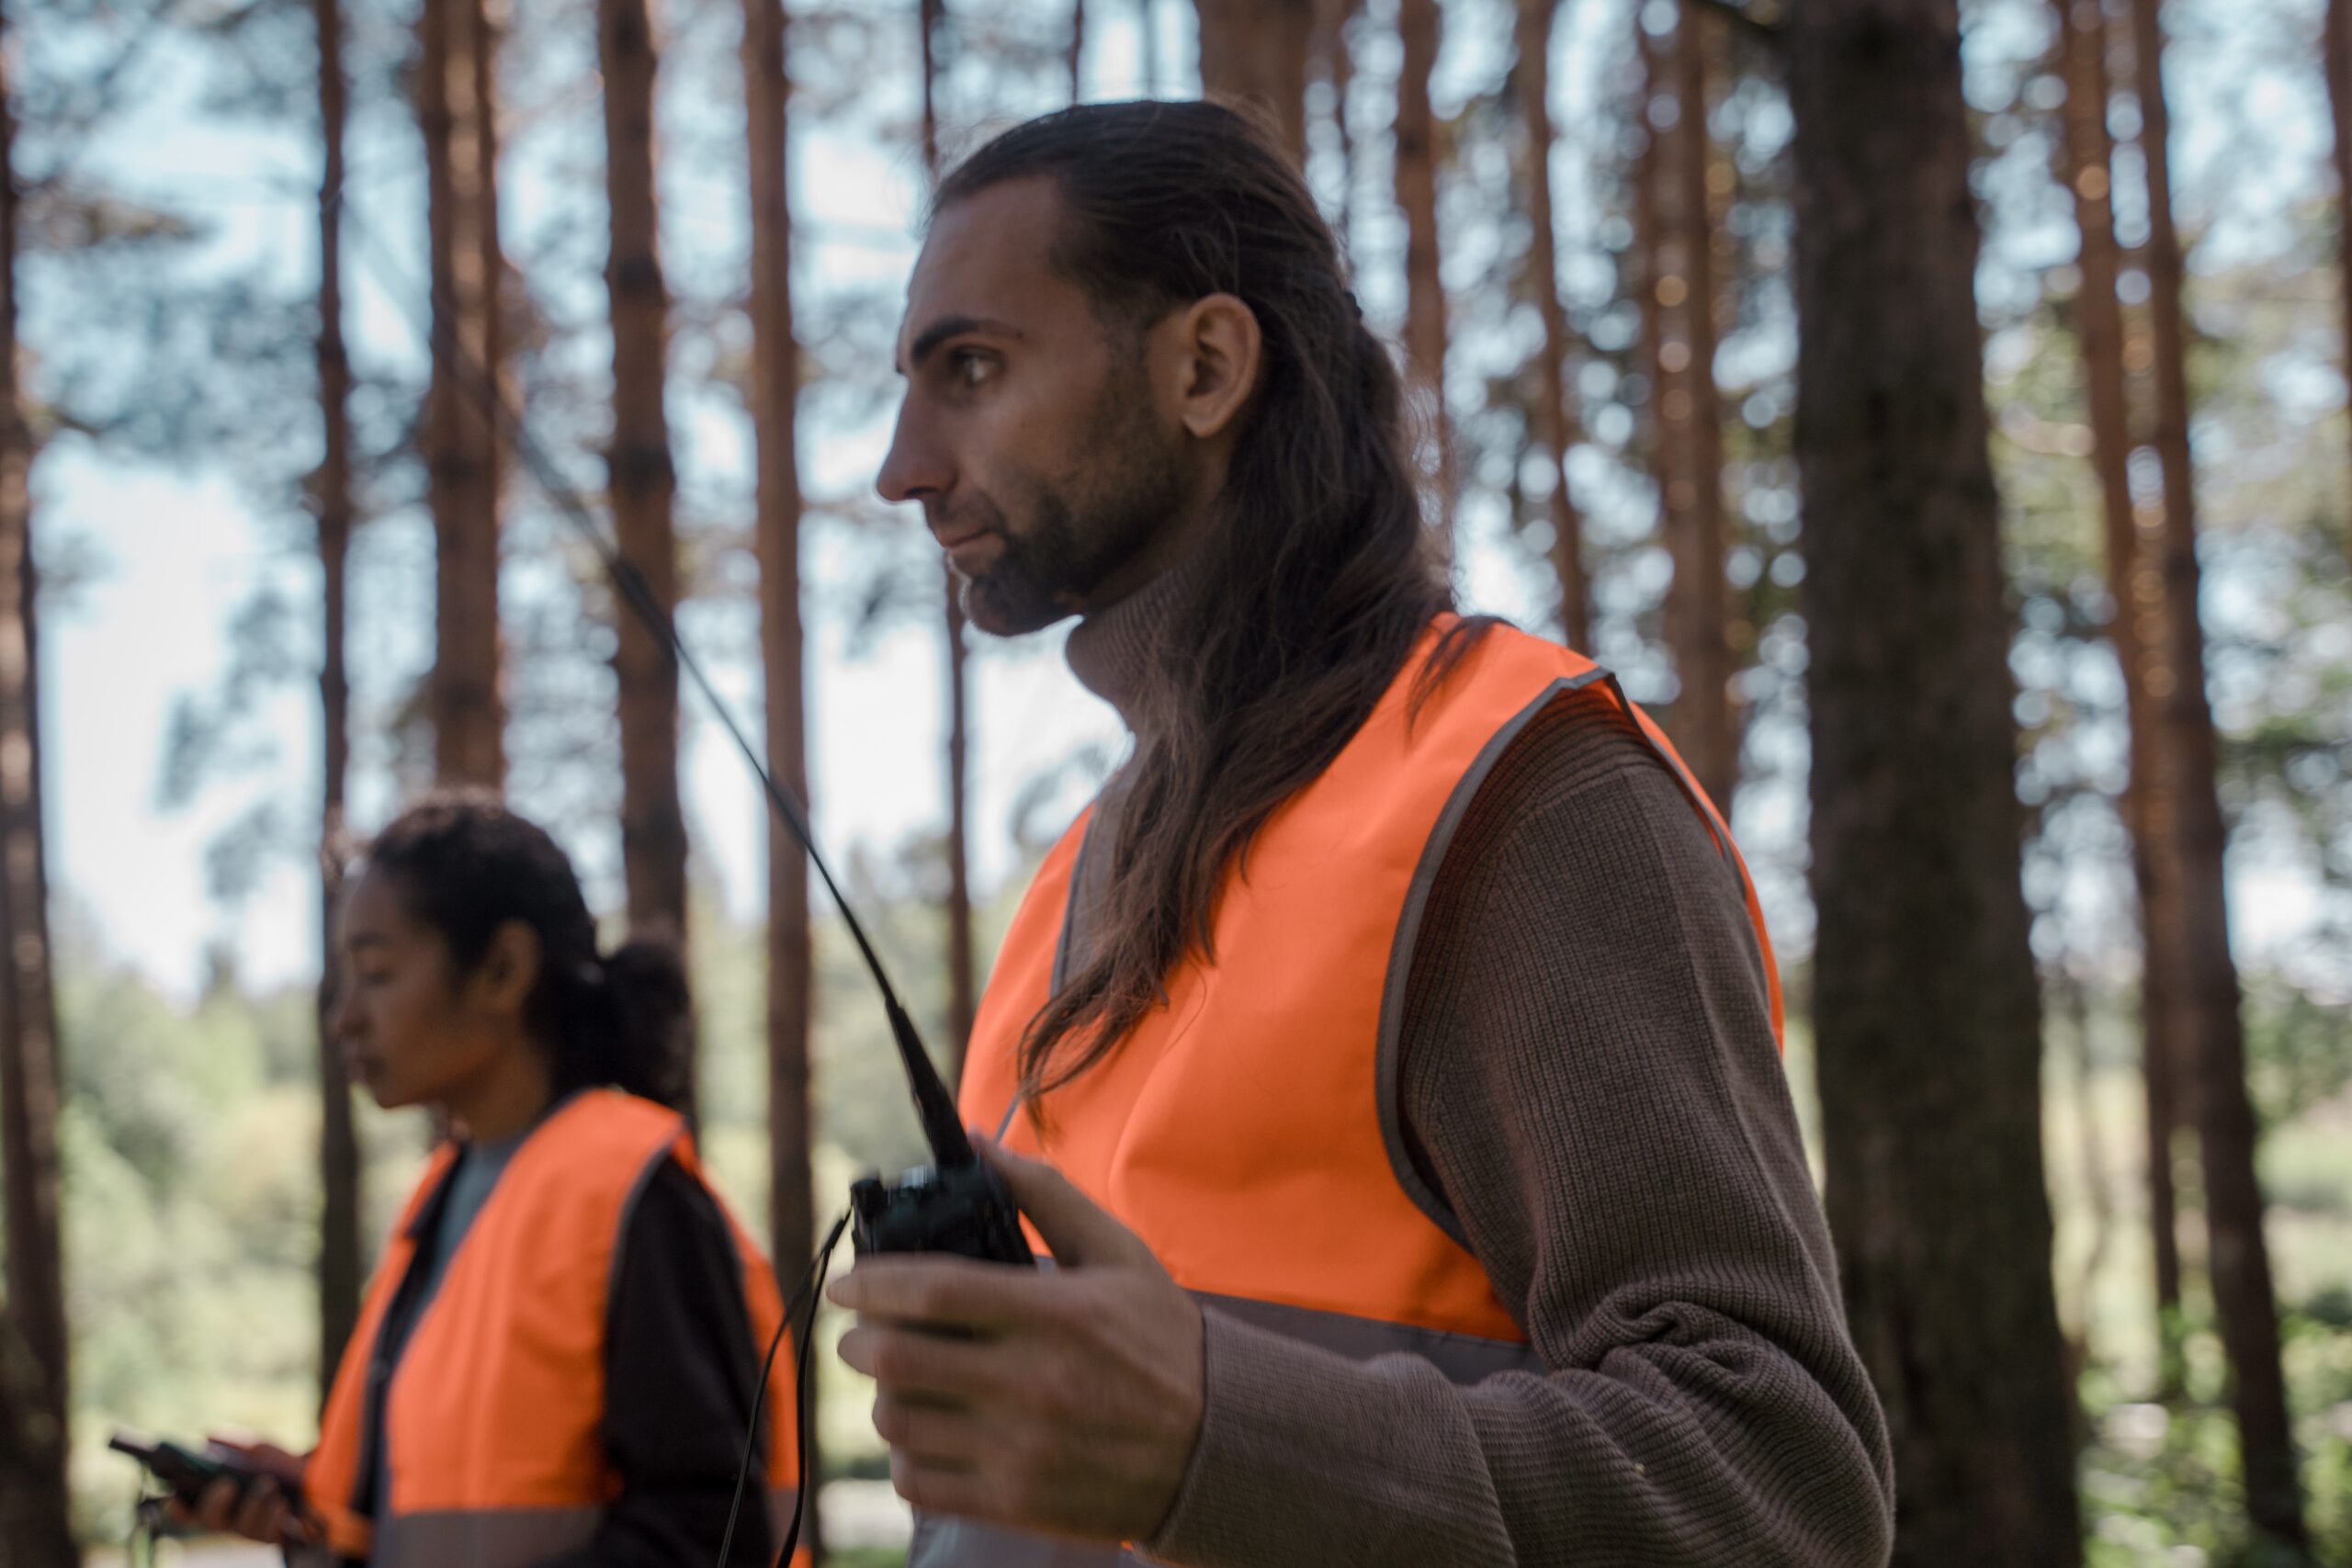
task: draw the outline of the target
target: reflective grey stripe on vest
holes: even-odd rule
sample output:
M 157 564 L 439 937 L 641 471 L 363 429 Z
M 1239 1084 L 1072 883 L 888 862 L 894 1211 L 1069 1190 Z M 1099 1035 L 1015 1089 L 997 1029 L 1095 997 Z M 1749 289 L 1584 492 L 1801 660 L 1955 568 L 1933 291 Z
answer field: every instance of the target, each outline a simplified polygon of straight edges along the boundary
M 1193 1292 L 1204 1306 L 1245 1323 L 1360 1360 L 1392 1353 L 1412 1354 L 1432 1362 L 1453 1382 L 1469 1384 L 1509 1371 L 1540 1375 L 1546 1370 L 1531 1346 L 1247 1299 Z M 1147 1560 L 1112 1546 L 1080 1544 L 942 1516 L 918 1515 L 906 1568 L 1114 1568 L 1145 1563 Z
M 604 1516 L 600 1507 L 435 1512 L 400 1515 L 377 1526 L 368 1568 L 526 1568 L 588 1543 Z

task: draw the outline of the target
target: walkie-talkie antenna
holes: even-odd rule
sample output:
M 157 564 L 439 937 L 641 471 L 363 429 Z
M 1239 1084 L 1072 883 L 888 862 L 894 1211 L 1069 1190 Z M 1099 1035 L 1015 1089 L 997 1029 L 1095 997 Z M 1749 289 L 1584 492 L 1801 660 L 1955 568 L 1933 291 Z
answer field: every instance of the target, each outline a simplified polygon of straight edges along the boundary
M 762 785 L 769 805 L 808 857 L 841 915 L 881 996 L 891 1032 L 911 1089 L 924 1134 L 938 1166 L 970 1166 L 977 1158 L 950 1095 L 870 942 L 817 846 L 806 810 L 771 775 L 733 715 L 676 631 L 673 620 L 640 573 L 603 535 L 589 506 L 561 477 L 495 381 L 449 333 L 434 330 L 447 313 L 437 310 L 422 322 L 383 263 L 381 247 L 347 201 L 341 203 L 342 215 L 361 235 L 364 254 L 373 252 L 379 280 L 401 305 L 434 356 L 448 366 L 526 466 L 539 489 L 594 550 L 623 600 L 646 625 L 703 697 Z

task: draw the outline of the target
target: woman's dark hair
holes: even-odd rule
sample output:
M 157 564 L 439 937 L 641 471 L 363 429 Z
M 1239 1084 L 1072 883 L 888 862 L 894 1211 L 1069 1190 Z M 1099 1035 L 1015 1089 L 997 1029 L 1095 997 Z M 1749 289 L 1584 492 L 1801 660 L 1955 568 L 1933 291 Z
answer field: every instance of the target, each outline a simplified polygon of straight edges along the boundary
M 1256 316 L 1262 343 L 1259 384 L 1239 430 L 1214 533 L 1188 570 L 1164 663 L 1180 688 L 1174 710 L 1132 759 L 1094 953 L 1033 1021 L 1020 1051 L 1020 1084 L 1035 1116 L 1042 1096 L 1095 1064 L 1165 996 L 1164 977 L 1189 951 L 1209 957 L 1217 892 L 1274 807 L 1321 773 L 1367 718 L 1432 619 L 1453 603 L 1419 510 L 1396 365 L 1361 317 L 1334 238 L 1299 174 L 1261 129 L 1233 110 L 1203 102 L 1080 106 L 1019 125 L 982 147 L 942 181 L 935 210 L 1012 179 L 1049 178 L 1059 192 L 1060 227 L 1049 254 L 1056 271 L 1085 290 L 1108 331 L 1133 334 L 1169 311 L 1221 291 L 1239 298 Z M 1418 687 L 1423 696 L 1492 623 L 1458 622 Z
M 481 963 L 498 929 L 518 920 L 536 932 L 540 951 L 539 978 L 526 1005 L 526 1027 L 552 1049 L 557 1092 L 610 1085 L 669 1107 L 679 1105 L 684 1086 L 689 993 L 682 965 L 673 949 L 630 941 L 607 956 L 599 953 L 594 925 L 569 858 L 544 830 L 487 796 L 457 792 L 431 796 L 404 811 L 378 835 L 365 854 L 366 866 L 387 876 L 406 910 L 441 934 L 458 975 L 468 974 Z

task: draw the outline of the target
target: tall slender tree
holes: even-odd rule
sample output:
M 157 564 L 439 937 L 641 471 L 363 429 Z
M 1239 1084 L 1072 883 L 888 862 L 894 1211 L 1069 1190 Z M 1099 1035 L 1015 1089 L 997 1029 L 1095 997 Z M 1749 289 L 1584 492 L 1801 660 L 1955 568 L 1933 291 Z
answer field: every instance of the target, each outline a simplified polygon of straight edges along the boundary
M 958 1077 L 977 1005 L 977 976 L 968 867 L 968 646 L 959 588 L 951 568 L 942 561 L 949 704 L 947 755 L 950 817 L 946 845 L 947 874 L 948 1015 L 952 1082 Z M 922 148 L 927 177 L 934 187 L 941 175 L 935 65 L 938 31 L 945 23 L 944 0 L 919 0 L 920 56 L 922 75 Z
M 2258 1131 L 2245 1081 L 2245 1049 L 2239 982 L 2230 944 L 2224 880 L 2226 829 L 2217 792 L 2218 746 L 2206 685 L 2182 299 L 2184 265 L 2169 182 L 2168 110 L 2162 73 L 2164 35 L 2156 0 L 2130 0 L 2135 94 L 2141 113 L 2149 231 L 2144 247 L 2155 397 L 2154 445 L 2162 478 L 2162 502 L 2142 523 L 2159 561 L 2163 609 L 2160 660 L 2150 671 L 2171 821 L 2151 820 L 2152 831 L 2170 831 L 2180 878 L 2177 1012 L 2184 1059 L 2191 1067 L 2209 1239 L 2208 1269 L 2231 1379 L 2231 1402 L 2238 1424 L 2247 1512 L 2257 1533 L 2288 1552 L 2301 1551 L 2307 1540 L 2281 1362 L 2276 1303 L 2263 1224 L 2264 1201 L 2255 1165 Z
M 318 1271 L 320 1296 L 320 1391 L 322 1404 L 357 1317 L 362 1278 L 359 1229 L 360 1168 L 348 1065 L 328 1022 L 337 979 L 335 926 L 340 893 L 349 742 L 349 694 L 345 655 L 347 558 L 354 521 L 349 401 L 353 381 L 342 322 L 342 208 L 347 101 L 340 0 L 313 0 L 322 153 L 318 210 L 320 273 L 316 355 L 323 456 L 311 480 L 322 583 L 322 652 L 320 681 L 323 755 L 321 832 L 322 909 L 318 1059 L 322 1110 L 321 1163 L 322 1204 Z
M 15 113 L 7 71 L 9 15 L 0 10 L 0 1205 L 6 1208 L 6 1298 L 0 1320 L 0 1499 L 11 1526 L 21 1525 L 28 1568 L 74 1568 L 67 1489 L 69 1356 L 60 1212 L 58 1029 L 51 983 L 40 775 L 37 602 L 29 475 L 34 446 L 17 375 L 18 196 L 14 169 Z
M 605 272 L 613 340 L 613 429 L 606 464 L 619 552 L 664 610 L 674 612 L 678 592 L 677 553 L 673 515 L 676 479 L 664 403 L 668 299 L 660 254 L 654 174 L 653 119 L 658 63 L 648 0 L 599 0 L 597 26 L 606 135 L 609 250 Z M 623 784 L 621 836 L 629 928 L 633 935 L 684 947 L 687 919 L 687 840 L 678 777 L 680 727 L 678 671 L 665 646 L 639 616 L 617 615 L 615 658 Z
M 1338 199 L 1332 218 L 1333 227 L 1344 244 L 1351 240 L 1356 161 L 1353 134 L 1349 117 L 1350 97 L 1353 76 L 1351 34 L 1363 0 L 1317 0 L 1317 52 L 1331 89 L 1334 128 L 1339 144 L 1340 176 Z
M 1069 96 L 1072 103 L 1078 103 L 1083 96 L 1082 77 L 1084 43 L 1086 35 L 1087 12 L 1085 0 L 1073 0 L 1069 40 L 1068 51 Z
M 1316 0 L 1196 0 L 1201 83 L 1205 94 L 1254 102 L 1271 114 L 1295 163 L 1305 164 L 1305 94 L 1315 28 Z
M 787 147 L 790 85 L 785 0 L 743 0 L 742 62 L 745 87 L 752 245 L 749 299 L 752 342 L 747 390 L 754 434 L 756 532 L 766 762 L 771 776 L 798 800 L 808 800 L 800 544 L 802 497 L 795 446 L 799 372 L 790 281 L 792 256 Z M 771 822 L 767 848 L 766 1020 L 771 1247 L 780 1277 L 794 1278 L 815 1251 L 809 1041 L 814 994 L 808 862 L 804 849 Z M 800 1459 L 806 1471 L 817 1468 L 815 1423 Z M 811 1514 L 809 1537 L 814 1558 L 822 1519 Z
M 505 772 L 497 587 L 502 463 L 491 389 L 500 385 L 506 367 L 501 303 L 503 270 L 496 200 L 495 30 L 487 0 L 424 0 L 419 16 L 418 109 L 425 152 L 434 358 L 422 435 L 436 545 L 436 646 L 428 702 L 435 737 L 435 774 L 441 783 L 502 789 Z
M 2157 750 L 2160 736 L 2149 694 L 2150 651 L 2162 644 L 2162 581 L 2151 554 L 2139 546 L 2129 474 L 2131 434 L 2111 187 L 2112 143 L 2107 118 L 2109 92 L 2107 21 L 2098 0 L 2053 0 L 2065 83 L 2063 175 L 2072 196 L 2080 238 L 2075 323 L 2082 357 L 2113 615 L 2109 631 L 2123 682 L 2129 740 L 2129 775 L 2121 808 L 2131 837 L 2145 958 L 2142 991 L 2143 1055 L 2147 1112 L 2148 1173 L 2156 1300 L 2167 1384 L 2176 1378 L 2180 1267 L 2170 1145 L 2179 1118 L 2176 1103 L 2177 1050 L 2171 1043 L 2179 884 L 2166 836 L 2150 833 L 2148 819 L 2169 820 L 2170 807 Z
M 1675 115 L 1668 157 L 1676 307 L 1668 312 L 1681 328 L 1660 350 L 1674 362 L 1668 397 L 1678 400 L 1672 484 L 1681 503 L 1669 509 L 1668 546 L 1675 566 L 1666 606 L 1667 632 L 1680 687 L 1671 715 L 1679 747 L 1704 791 L 1728 813 L 1733 801 L 1739 759 L 1728 690 L 1731 672 L 1723 496 L 1723 408 L 1715 376 L 1718 304 L 1710 175 L 1714 152 L 1709 127 L 1709 14 L 1702 0 L 1682 0 L 1670 50 Z
M 1688 420 L 1689 398 L 1679 393 L 1679 378 L 1668 370 L 1665 299 L 1679 299 L 1687 284 L 1667 268 L 1667 231 L 1658 194 L 1668 151 L 1656 120 L 1679 104 L 1672 81 L 1665 74 L 1658 43 L 1646 26 L 1647 6 L 1632 6 L 1638 82 L 1634 118 L 1635 143 L 1627 171 L 1634 241 L 1628 257 L 1628 287 L 1636 306 L 1637 334 L 1634 362 L 1645 389 L 1639 435 L 1657 499 L 1658 534 L 1664 542 L 1676 538 L 1688 502 L 1676 478 L 1674 455 L 1681 446 L 1681 427 Z
M 1407 312 L 1404 335 L 1409 380 L 1424 407 L 1427 434 L 1435 446 L 1436 521 L 1442 547 L 1452 555 L 1455 496 L 1454 465 L 1444 394 L 1447 331 L 1437 209 L 1437 131 L 1430 94 L 1430 80 L 1441 46 L 1441 13 L 1436 0 L 1400 0 L 1396 24 L 1402 49 L 1394 132 L 1396 195 L 1408 230 L 1405 265 Z
M 1582 522 L 1569 486 L 1568 456 L 1577 431 L 1566 388 L 1565 364 L 1571 343 L 1559 293 L 1551 163 L 1554 137 L 1548 100 L 1550 45 L 1557 0 L 1520 0 L 1517 19 L 1517 61 L 1514 84 L 1524 129 L 1528 212 L 1532 233 L 1528 265 L 1543 330 L 1536 437 L 1552 468 L 1553 481 L 1548 505 L 1554 538 L 1550 555 L 1560 594 L 1562 635 L 1571 647 L 1590 648 L 1588 580 L 1582 559 Z
M 1962 87 L 1957 0 L 1809 0 L 1785 22 L 1793 150 L 1799 346 L 1796 454 L 1805 502 L 1813 871 L 1818 922 L 1815 1009 L 1830 1215 L 1852 1330 L 1887 1408 L 1904 1503 L 1895 1562 L 1907 1565 L 2075 1565 L 2082 1556 L 2064 1352 L 2049 1264 L 2052 1227 L 2042 1167 L 2038 997 L 2021 886 L 2009 642 L 1973 282 L 1979 241 L 1968 179 L 1972 143 Z
M 2324 77 L 2330 100 L 2334 130 L 2333 149 L 2338 191 L 2339 287 L 2343 296 L 2343 325 L 2346 339 L 2345 361 L 2347 375 L 2352 375 L 2352 0 L 2326 0 L 2322 41 Z M 2346 493 L 2343 544 L 2348 564 L 2352 562 L 2352 493 Z

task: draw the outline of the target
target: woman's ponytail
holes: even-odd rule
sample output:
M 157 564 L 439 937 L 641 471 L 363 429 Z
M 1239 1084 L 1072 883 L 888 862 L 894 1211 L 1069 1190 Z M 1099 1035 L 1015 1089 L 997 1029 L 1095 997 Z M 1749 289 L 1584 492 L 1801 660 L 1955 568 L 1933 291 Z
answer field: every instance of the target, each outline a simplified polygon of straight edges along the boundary
M 680 1106 L 686 1090 L 691 1006 L 688 980 L 677 953 L 669 946 L 632 940 L 595 963 L 599 980 L 593 996 L 592 1016 L 582 1018 L 572 1034 L 581 1041 L 597 1040 L 605 1059 L 595 1065 L 594 1079 L 667 1106 Z

